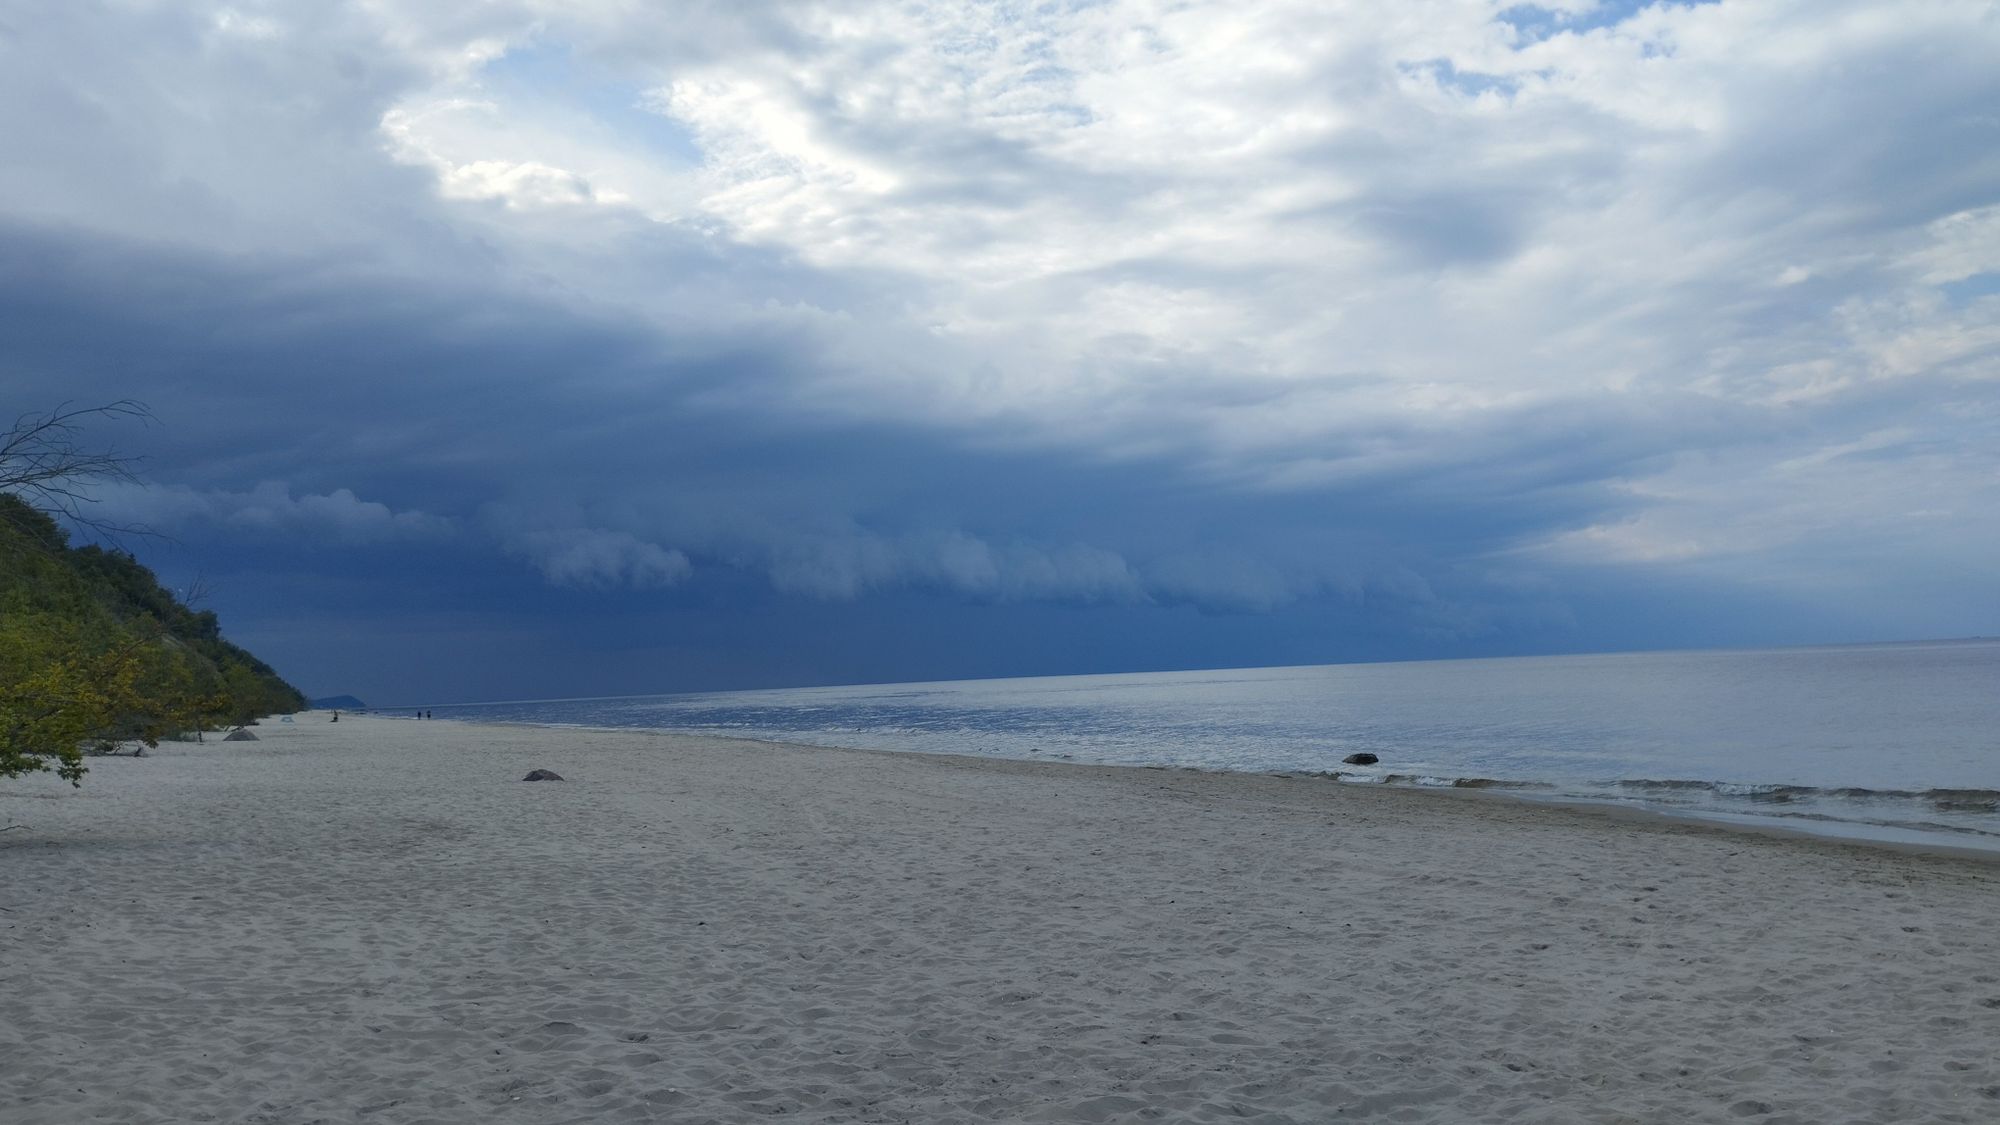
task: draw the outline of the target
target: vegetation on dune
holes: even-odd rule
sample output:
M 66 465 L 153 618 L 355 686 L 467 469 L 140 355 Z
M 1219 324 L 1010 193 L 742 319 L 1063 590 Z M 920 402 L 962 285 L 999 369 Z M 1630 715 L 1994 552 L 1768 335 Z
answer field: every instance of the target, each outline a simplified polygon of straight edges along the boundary
M 305 698 L 264 663 L 222 637 L 215 613 L 189 608 L 128 553 L 92 545 L 71 546 L 62 527 L 23 495 L 46 498 L 7 476 L 22 464 L 0 455 L 0 487 L 0 511 L 0 779 L 51 768 L 74 784 L 81 781 L 85 750 L 132 740 L 155 746 L 160 739 L 305 708 Z M 43 479 L 62 488 L 57 497 L 73 500 L 78 472 Z M 117 462 L 95 457 L 96 474 Z M 43 470 L 60 469 L 65 461 L 42 461 Z

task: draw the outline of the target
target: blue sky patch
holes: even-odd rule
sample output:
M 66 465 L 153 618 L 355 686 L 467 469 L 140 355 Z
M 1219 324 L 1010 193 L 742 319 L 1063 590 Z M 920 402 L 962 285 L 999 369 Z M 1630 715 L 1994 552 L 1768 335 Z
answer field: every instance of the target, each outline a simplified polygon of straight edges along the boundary
M 1681 0 L 1677 4 L 1663 0 L 1601 0 L 1595 6 L 1581 13 L 1568 13 L 1531 4 L 1521 4 L 1503 10 L 1495 16 L 1496 21 L 1514 27 L 1524 45 L 1543 41 L 1565 32 L 1581 34 L 1618 25 L 1646 8 L 1661 5 L 1673 7 L 1694 7 L 1722 2 L 1719 0 Z
M 1962 304 L 1985 297 L 2000 295 L 2000 272 L 1983 272 L 1943 284 L 1940 288 L 1949 300 L 1955 304 Z
M 701 163 L 704 156 L 693 134 L 667 116 L 644 108 L 645 87 L 596 71 L 580 63 L 571 48 L 561 43 L 530 42 L 489 61 L 481 69 L 482 82 L 492 91 L 510 99 L 566 105 L 586 113 L 632 143 L 695 165 Z

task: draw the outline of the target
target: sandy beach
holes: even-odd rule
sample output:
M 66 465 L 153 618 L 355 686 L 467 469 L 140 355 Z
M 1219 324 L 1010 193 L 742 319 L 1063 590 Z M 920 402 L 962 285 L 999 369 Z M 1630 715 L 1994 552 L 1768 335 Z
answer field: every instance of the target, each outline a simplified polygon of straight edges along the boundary
M 687 737 L 310 715 L 257 727 L 257 744 L 168 745 L 142 759 L 98 760 L 80 792 L 44 778 L 0 784 L 0 867 L 0 1118 L 14 1125 L 84 1122 L 868 1122 L 1168 1121 L 1625 1122 L 1989 1122 L 2000 1118 L 2000 867 L 1990 862 L 1498 801 L 1279 778 L 837 751 Z M 560 771 L 564 783 L 521 783 L 535 766 Z

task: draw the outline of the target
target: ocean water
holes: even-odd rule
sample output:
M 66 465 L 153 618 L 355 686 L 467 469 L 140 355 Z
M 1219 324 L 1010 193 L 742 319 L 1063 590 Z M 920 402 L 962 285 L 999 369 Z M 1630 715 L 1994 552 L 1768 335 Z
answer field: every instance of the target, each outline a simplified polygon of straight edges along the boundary
M 1835 835 L 1914 840 L 2000 851 L 2000 641 L 1976 640 L 1788 649 L 1618 654 L 1031 678 L 437 706 L 439 718 L 686 731 L 831 746 L 1325 776 L 1306 782 L 1479 787 L 1531 798 L 1610 802 L 1728 820 L 1758 821 Z M 1374 766 L 1344 765 L 1341 759 L 1359 751 L 1379 756 Z

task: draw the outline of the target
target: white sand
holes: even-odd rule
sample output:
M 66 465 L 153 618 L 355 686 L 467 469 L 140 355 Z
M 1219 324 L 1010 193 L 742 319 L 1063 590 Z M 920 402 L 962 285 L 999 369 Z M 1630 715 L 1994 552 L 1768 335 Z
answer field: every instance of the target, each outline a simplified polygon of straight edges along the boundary
M 99 761 L 80 794 L 46 781 L 0 783 L 0 842 L 0 1120 L 15 1125 L 80 1122 L 394 1122 L 845 1121 L 1996 1122 L 2000 1108 L 2000 868 L 1984 863 L 1505 803 L 1283 779 L 826 751 L 699 739 L 316 716 L 259 727 L 260 743 L 169 747 L 146 759 Z M 565 773 L 563 784 L 518 782 L 535 765 Z

